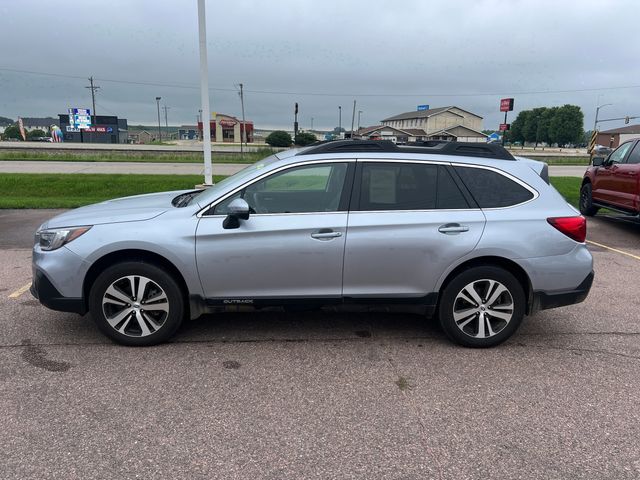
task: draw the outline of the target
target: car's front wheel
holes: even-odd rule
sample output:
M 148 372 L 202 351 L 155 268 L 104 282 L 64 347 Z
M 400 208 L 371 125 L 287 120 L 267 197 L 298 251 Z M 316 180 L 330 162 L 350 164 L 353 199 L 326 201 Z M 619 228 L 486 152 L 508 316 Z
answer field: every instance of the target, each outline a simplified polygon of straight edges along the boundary
M 139 346 L 154 345 L 165 341 L 172 336 L 181 324 L 184 314 L 184 302 L 180 287 L 171 275 L 163 269 L 151 264 L 139 262 L 123 262 L 105 269 L 96 279 L 89 293 L 89 309 L 94 320 L 101 331 L 116 342 L 126 345 Z
M 587 182 L 582 187 L 580 191 L 579 209 L 581 213 L 586 216 L 593 216 L 598 212 L 599 208 L 593 205 L 592 194 L 592 187 L 591 183 Z
M 520 282 L 509 272 L 501 268 L 492 266 L 479 266 L 463 271 L 450 281 L 443 291 L 439 307 L 439 320 L 444 331 L 454 341 L 466 347 L 491 347 L 499 344 L 507 339 L 516 331 L 524 316 L 526 308 L 526 298 Z

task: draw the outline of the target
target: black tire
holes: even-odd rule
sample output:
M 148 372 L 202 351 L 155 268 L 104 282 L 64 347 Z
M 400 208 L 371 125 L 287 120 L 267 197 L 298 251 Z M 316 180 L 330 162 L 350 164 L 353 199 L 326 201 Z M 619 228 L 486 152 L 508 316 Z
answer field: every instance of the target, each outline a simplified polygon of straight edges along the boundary
M 148 346 L 161 343 L 169 339 L 181 325 L 184 315 L 184 300 L 182 292 L 176 280 L 162 268 L 148 263 L 130 261 L 113 265 L 100 273 L 91 288 L 89 296 L 89 311 L 99 329 L 107 336 L 119 344 L 131 346 Z M 132 298 L 136 301 L 125 305 L 121 296 L 130 297 L 140 291 L 140 284 L 149 280 L 141 290 L 148 293 L 146 305 L 143 299 Z M 130 311 L 119 323 L 112 327 L 107 319 L 106 310 L 112 319 L 118 318 L 119 313 L 126 314 L 125 310 Z M 112 284 L 116 284 L 117 297 L 106 293 Z M 126 277 L 132 277 L 135 287 L 129 288 L 130 282 Z M 109 299 L 103 308 L 103 298 Z M 168 311 L 158 310 L 166 305 Z M 120 304 L 111 303 L 115 298 Z
M 496 346 L 508 339 L 518 328 L 522 321 L 526 310 L 526 299 L 522 285 L 511 273 L 499 267 L 493 266 L 479 266 L 465 270 L 452 279 L 446 286 L 442 294 L 438 309 L 439 320 L 442 328 L 449 338 L 459 344 L 467 347 L 484 348 Z M 487 291 L 491 285 L 490 281 L 499 282 L 506 289 L 507 293 L 502 293 L 488 308 L 482 301 L 477 307 L 473 305 L 465 306 L 466 300 L 459 297 L 464 288 L 474 285 L 474 291 L 488 306 L 487 300 L 491 300 L 491 292 L 481 290 L 486 287 Z M 457 313 L 478 309 L 478 313 L 465 316 L 459 322 L 460 326 L 469 320 L 461 330 L 454 317 L 454 307 Z M 511 318 L 507 321 L 491 316 L 492 312 L 499 314 L 511 313 Z M 494 335 L 478 338 L 481 328 L 485 332 L 494 331 Z M 479 322 L 481 308 L 485 321 L 481 327 Z M 511 312 L 507 309 L 511 298 Z M 490 298 L 481 298 L 486 295 Z
M 581 213 L 586 216 L 594 216 L 598 212 L 599 208 L 593 205 L 592 200 L 592 187 L 591 183 L 587 182 L 582 187 L 580 191 L 579 209 Z

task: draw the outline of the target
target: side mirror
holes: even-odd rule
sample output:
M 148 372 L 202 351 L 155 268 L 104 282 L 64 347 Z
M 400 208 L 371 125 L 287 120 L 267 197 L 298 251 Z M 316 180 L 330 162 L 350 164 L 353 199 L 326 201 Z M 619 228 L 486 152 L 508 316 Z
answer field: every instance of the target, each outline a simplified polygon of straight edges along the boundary
M 250 208 L 248 204 L 244 199 L 240 198 L 235 198 L 228 206 L 228 214 L 223 223 L 223 229 L 234 229 L 239 228 L 240 224 L 240 220 L 247 220 L 250 215 Z
M 596 167 L 602 166 L 604 163 L 604 157 L 594 157 L 592 160 L 592 165 Z

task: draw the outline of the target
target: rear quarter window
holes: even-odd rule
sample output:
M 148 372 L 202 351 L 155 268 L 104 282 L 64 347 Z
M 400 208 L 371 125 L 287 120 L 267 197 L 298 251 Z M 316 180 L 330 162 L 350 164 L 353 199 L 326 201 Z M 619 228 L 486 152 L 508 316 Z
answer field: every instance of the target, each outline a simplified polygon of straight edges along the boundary
M 455 170 L 458 174 L 469 191 L 476 201 L 480 208 L 496 208 L 512 206 L 531 200 L 534 196 L 531 191 L 507 177 L 495 171 L 482 168 L 464 167 L 456 166 Z

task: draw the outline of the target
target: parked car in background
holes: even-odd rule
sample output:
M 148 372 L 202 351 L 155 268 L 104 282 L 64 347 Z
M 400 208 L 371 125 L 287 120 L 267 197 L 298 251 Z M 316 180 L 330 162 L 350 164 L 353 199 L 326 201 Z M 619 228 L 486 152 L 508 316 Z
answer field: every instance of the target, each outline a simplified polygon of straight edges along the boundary
M 526 314 L 583 301 L 593 282 L 592 257 L 585 245 L 586 221 L 548 182 L 546 163 L 514 157 L 500 145 L 447 142 L 400 146 L 388 141 L 348 141 L 328 142 L 306 148 L 281 152 L 249 167 L 206 190 L 159 193 L 112 200 L 66 212 L 43 224 L 37 231 L 33 253 L 33 293 L 46 307 L 83 314 L 89 311 L 100 329 L 113 340 L 128 345 L 149 345 L 168 340 L 184 319 L 240 305 L 258 308 L 299 306 L 416 309 L 427 315 L 436 315 L 450 339 L 469 347 L 492 347 L 512 336 Z
M 597 156 L 593 158 L 591 166 L 587 168 L 582 181 L 580 196 L 580 210 L 583 215 L 594 216 L 600 208 L 609 208 L 629 215 L 640 216 L 640 139 L 635 139 L 623 143 L 606 157 Z

